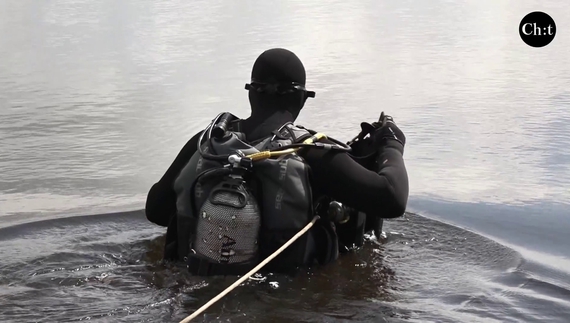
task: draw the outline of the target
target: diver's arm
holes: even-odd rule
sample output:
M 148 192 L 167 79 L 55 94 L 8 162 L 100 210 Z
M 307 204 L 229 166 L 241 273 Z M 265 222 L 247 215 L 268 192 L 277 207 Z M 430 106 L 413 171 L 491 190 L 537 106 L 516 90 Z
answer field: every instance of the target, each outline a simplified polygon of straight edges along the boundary
M 192 137 L 184 146 L 166 172 L 159 181 L 152 186 L 147 196 L 145 211 L 147 219 L 155 224 L 166 227 L 169 223 L 172 216 L 176 215 L 176 194 L 173 188 L 174 181 L 182 169 L 188 162 L 197 150 L 197 145 L 201 132 Z
M 323 193 L 336 200 L 370 215 L 374 214 L 382 218 L 395 218 L 403 215 L 405 211 L 409 193 L 407 173 L 403 158 L 403 146 L 394 141 L 381 148 L 378 158 L 378 171 L 376 172 L 366 169 L 355 161 L 346 153 L 336 152 L 315 148 L 307 148 L 301 153 L 311 167 L 314 182 Z

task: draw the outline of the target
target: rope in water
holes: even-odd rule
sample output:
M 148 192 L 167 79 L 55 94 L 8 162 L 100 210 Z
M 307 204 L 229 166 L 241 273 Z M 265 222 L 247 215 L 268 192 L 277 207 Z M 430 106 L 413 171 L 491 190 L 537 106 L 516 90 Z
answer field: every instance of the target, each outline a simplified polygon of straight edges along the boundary
M 320 217 L 316 215 L 309 224 L 308 224 L 294 236 L 289 240 L 282 246 L 272 254 L 238 280 L 212 299 L 197 310 L 194 313 L 183 320 L 179 323 L 187 323 L 195 318 L 209 307 L 219 300 L 246 280 L 258 271 L 283 251 L 295 241 L 310 229 Z

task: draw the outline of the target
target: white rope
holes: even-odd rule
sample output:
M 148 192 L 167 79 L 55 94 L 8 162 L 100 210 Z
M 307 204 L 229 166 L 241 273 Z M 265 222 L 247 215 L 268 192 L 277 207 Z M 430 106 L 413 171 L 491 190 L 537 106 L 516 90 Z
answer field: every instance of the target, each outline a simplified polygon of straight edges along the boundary
M 269 256 L 254 268 L 222 292 L 201 307 L 191 315 L 179 322 L 182 323 L 187 323 L 194 318 L 195 318 L 209 307 L 220 299 L 238 286 L 252 275 L 258 271 L 269 262 L 283 251 L 296 240 L 311 228 L 314 224 L 319 218 L 319 216 L 315 216 L 309 224 L 308 224 L 300 231 L 282 246 L 272 254 Z

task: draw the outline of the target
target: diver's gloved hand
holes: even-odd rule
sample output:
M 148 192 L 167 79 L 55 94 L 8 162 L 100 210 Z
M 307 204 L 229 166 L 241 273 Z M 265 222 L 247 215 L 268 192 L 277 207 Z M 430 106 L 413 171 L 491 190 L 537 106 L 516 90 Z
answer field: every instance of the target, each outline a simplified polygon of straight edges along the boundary
M 366 122 L 361 122 L 361 132 L 352 140 L 347 144 L 352 148 L 351 157 L 369 170 L 374 165 L 375 156 L 383 147 L 392 146 L 398 149 L 403 155 L 403 148 L 405 145 L 406 139 L 404 134 L 397 126 L 391 116 L 385 115 L 383 111 L 378 121 L 371 124 Z
M 403 150 L 406 142 L 406 138 L 403 132 L 399 128 L 396 124 L 391 116 L 385 115 L 382 111 L 379 121 L 372 124 L 376 130 L 372 136 L 375 144 L 378 149 L 388 146 L 396 148 L 403 154 Z

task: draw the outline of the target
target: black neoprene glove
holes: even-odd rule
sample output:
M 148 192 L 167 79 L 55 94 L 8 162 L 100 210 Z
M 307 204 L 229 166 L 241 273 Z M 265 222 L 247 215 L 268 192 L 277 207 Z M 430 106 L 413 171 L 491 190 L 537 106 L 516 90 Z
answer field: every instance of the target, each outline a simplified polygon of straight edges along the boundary
M 376 129 L 372 135 L 373 139 L 374 145 L 377 149 L 381 149 L 386 146 L 393 147 L 397 149 L 403 154 L 406 141 L 406 137 L 396 124 L 391 116 L 386 115 L 382 114 L 379 121 L 372 124 L 372 126 Z
M 392 117 L 385 115 L 383 111 L 379 120 L 371 124 L 364 122 L 361 123 L 361 132 L 351 141 L 347 144 L 352 148 L 352 152 L 350 154 L 353 159 L 369 170 L 375 161 L 375 157 L 379 151 L 388 146 L 396 148 L 403 154 L 403 150 L 406 140 L 405 136 L 395 123 Z

